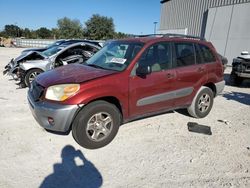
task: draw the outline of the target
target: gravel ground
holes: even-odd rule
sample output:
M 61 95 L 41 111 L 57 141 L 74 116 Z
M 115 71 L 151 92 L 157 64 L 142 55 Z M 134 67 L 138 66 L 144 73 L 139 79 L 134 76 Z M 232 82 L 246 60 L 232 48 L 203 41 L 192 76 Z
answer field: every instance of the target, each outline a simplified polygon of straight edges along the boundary
M 0 96 L 0 188 L 18 187 L 99 187 L 191 187 L 250 187 L 250 82 L 245 82 L 242 87 L 236 87 L 226 86 L 223 94 L 216 98 L 211 112 L 205 119 L 195 119 L 187 116 L 180 111 L 168 113 L 128 123 L 121 126 L 117 136 L 108 146 L 97 150 L 88 150 L 80 147 L 73 139 L 71 134 L 66 136 L 51 134 L 42 129 L 33 118 L 29 110 L 26 98 L 27 89 L 18 89 L 13 80 L 8 76 L 0 75 L 0 84 L 2 89 Z M 23 49 L 5 48 L 0 48 L 0 70 L 2 71 L 5 65 L 12 57 L 16 57 Z M 191 122 L 206 126 L 196 132 L 190 132 L 187 125 Z M 227 68 L 225 77 L 227 78 L 231 68 Z M 211 128 L 211 133 L 207 132 L 205 128 Z

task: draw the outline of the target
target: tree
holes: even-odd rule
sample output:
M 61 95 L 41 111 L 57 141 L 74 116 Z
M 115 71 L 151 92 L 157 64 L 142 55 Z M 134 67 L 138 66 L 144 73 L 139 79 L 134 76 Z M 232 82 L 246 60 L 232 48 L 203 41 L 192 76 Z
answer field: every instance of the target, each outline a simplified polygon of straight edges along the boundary
M 6 31 L 1 31 L 0 33 L 0 37 L 8 38 L 8 37 L 5 32 Z
M 37 36 L 38 38 L 47 39 L 52 37 L 52 34 L 51 30 L 48 29 L 44 27 L 39 28 L 37 31 L 36 29 Z
M 59 32 L 58 28 L 52 28 L 51 30 L 53 38 L 54 39 L 60 38 L 59 37 Z
M 114 38 L 119 39 L 126 38 L 130 35 L 120 32 L 115 32 L 114 37 Z
M 94 40 L 98 40 L 103 39 L 101 40 L 109 39 L 113 38 L 115 32 L 113 20 L 114 19 L 103 16 L 98 15 L 100 14 L 95 14 L 85 23 L 86 27 L 85 30 L 87 37 Z
M 58 31 L 59 38 L 69 39 L 70 38 L 79 38 L 83 37 L 83 30 L 80 21 L 76 19 L 72 20 L 66 17 L 62 18 L 57 21 Z
M 30 29 L 28 28 L 24 28 L 26 29 L 22 29 L 22 37 L 28 38 L 32 38 L 32 33 Z
M 9 37 L 20 37 L 22 33 L 21 34 L 21 30 L 18 26 L 11 24 L 13 25 L 5 25 L 4 29 L 4 33 Z

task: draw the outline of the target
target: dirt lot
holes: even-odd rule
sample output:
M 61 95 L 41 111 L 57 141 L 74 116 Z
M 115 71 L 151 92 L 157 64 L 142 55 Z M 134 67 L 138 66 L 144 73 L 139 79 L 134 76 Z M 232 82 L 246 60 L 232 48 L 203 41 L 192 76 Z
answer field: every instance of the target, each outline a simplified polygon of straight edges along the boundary
M 203 119 L 195 119 L 187 116 L 180 112 L 172 112 L 133 122 L 121 126 L 118 134 L 111 144 L 98 150 L 86 150 L 77 145 L 70 134 L 66 136 L 51 134 L 42 129 L 33 118 L 29 110 L 26 98 L 27 89 L 18 89 L 13 80 L 8 76 L 0 75 L 0 84 L 1 88 L 0 99 L 0 186 L 5 188 L 14 187 L 92 187 L 186 187 L 250 187 L 250 82 L 245 82 L 241 88 L 227 86 L 222 94 L 215 99 L 213 108 L 209 116 Z M 12 57 L 16 57 L 23 49 L 5 48 L 0 48 L 0 70 L 2 71 L 5 65 Z M 188 131 L 188 125 L 191 121 L 202 125 L 211 127 L 212 136 L 208 132 L 204 134 Z M 230 72 L 230 67 L 226 72 Z

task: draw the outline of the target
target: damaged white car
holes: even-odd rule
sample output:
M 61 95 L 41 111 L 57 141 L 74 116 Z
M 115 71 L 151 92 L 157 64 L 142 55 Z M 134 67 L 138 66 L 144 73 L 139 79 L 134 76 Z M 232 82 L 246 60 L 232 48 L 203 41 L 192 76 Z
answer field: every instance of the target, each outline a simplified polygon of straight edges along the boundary
M 69 64 L 74 63 L 82 63 L 88 59 L 101 48 L 101 47 L 88 42 L 79 42 L 69 45 L 63 44 L 59 46 L 55 46 L 46 50 L 42 52 L 33 51 L 23 54 L 10 63 L 13 64 L 11 70 L 9 71 L 15 79 L 19 81 L 18 85 L 21 87 L 26 87 L 26 86 L 30 87 L 30 83 L 35 79 L 37 75 L 41 73 L 60 66 Z M 17 67 L 15 66 L 15 62 L 19 62 Z
M 240 53 L 242 54 L 236 58 L 233 59 L 232 67 L 232 71 L 230 75 L 230 81 L 231 85 L 238 86 L 246 79 L 250 79 L 250 55 L 248 51 L 244 51 Z

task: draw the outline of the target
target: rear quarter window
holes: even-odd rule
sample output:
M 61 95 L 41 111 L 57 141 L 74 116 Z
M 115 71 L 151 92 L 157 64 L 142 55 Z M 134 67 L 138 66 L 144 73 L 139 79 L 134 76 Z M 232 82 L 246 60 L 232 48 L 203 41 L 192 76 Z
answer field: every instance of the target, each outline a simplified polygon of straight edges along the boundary
M 209 47 L 205 46 L 206 45 L 199 44 L 200 52 L 200 54 L 204 61 L 204 63 L 208 63 L 215 62 L 216 60 L 216 59 L 212 51 Z

